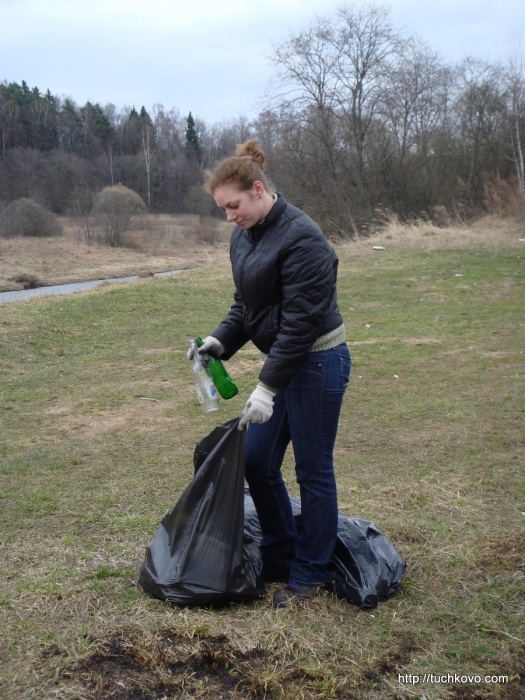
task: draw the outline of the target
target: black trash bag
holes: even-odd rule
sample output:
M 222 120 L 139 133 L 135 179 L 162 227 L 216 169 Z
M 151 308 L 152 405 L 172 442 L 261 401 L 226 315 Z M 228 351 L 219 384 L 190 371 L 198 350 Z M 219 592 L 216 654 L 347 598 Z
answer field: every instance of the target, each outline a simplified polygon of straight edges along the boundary
M 329 567 L 330 572 L 326 588 L 341 598 L 364 609 L 371 609 L 377 606 L 379 602 L 393 596 L 406 570 L 406 563 L 386 537 L 372 522 L 338 513 L 338 536 Z M 248 489 L 245 487 L 244 498 L 245 528 L 245 541 L 259 543 L 262 535 L 254 504 Z M 298 528 L 300 528 L 301 504 L 299 499 L 290 496 L 293 514 Z
M 330 572 L 327 587 L 340 597 L 364 609 L 371 609 L 377 606 L 379 602 L 392 597 L 396 591 L 406 571 L 406 563 L 388 539 L 372 522 L 356 517 L 352 517 L 339 513 L 338 524 L 338 536 L 330 564 Z
M 244 486 L 244 448 L 245 432 L 237 430 L 238 418 L 218 426 L 196 446 L 194 453 L 195 476 L 175 506 L 163 519 L 152 542 L 148 545 L 138 581 L 146 592 L 170 603 L 185 606 L 224 604 L 258 598 L 263 591 L 262 564 L 259 548 L 262 535 L 256 510 L 248 488 Z M 327 588 L 341 598 L 364 609 L 370 609 L 394 594 L 405 572 L 406 564 L 389 541 L 372 522 L 338 513 L 338 539 L 329 566 L 330 571 Z M 301 501 L 291 495 L 290 500 L 297 527 L 300 528 Z
M 146 592 L 159 599 L 182 606 L 219 605 L 256 598 L 263 591 L 262 566 L 257 544 L 243 541 L 244 509 L 244 452 L 245 432 L 237 429 L 239 417 L 216 428 L 197 445 L 194 454 L 195 476 L 171 511 L 164 517 L 152 542 L 148 545 L 139 576 L 139 583 Z

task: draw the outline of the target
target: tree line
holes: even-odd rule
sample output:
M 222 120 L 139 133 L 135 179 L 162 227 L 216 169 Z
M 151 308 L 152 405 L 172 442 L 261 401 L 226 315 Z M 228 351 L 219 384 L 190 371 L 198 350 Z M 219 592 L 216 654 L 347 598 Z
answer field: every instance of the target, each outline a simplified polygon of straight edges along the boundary
M 204 172 L 232 153 L 237 143 L 256 136 L 266 151 L 273 185 L 318 220 L 328 234 L 349 237 L 366 232 L 378 217 L 392 211 L 403 220 L 413 217 L 463 218 L 496 208 L 504 212 L 525 206 L 524 148 L 525 130 L 525 73 L 523 61 L 516 50 L 504 64 L 466 57 L 457 64 L 447 63 L 421 39 L 407 35 L 395 26 L 389 9 L 378 5 L 357 8 L 343 4 L 333 15 L 318 18 L 273 47 L 269 59 L 276 70 L 270 94 L 260 98 L 264 106 L 253 120 L 243 115 L 229 121 L 211 124 L 156 103 L 152 111 L 88 102 L 80 107 L 69 97 L 62 98 L 23 82 L 0 82 L 0 206 L 21 198 L 32 198 L 56 214 L 79 212 L 102 188 L 120 183 L 138 193 L 152 212 L 190 212 L 212 217 L 218 213 L 212 200 L 203 190 Z

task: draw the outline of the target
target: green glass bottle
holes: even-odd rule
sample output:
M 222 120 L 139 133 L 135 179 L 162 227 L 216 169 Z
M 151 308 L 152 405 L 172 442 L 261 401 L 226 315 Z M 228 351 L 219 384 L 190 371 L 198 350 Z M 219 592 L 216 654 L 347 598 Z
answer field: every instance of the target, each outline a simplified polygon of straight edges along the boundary
M 207 367 L 217 390 L 223 399 L 230 399 L 238 393 L 238 388 L 229 375 L 221 360 L 210 356 L 210 357 L 207 363 Z M 201 337 L 195 337 L 195 344 L 197 348 L 201 347 L 203 345 L 203 341 Z

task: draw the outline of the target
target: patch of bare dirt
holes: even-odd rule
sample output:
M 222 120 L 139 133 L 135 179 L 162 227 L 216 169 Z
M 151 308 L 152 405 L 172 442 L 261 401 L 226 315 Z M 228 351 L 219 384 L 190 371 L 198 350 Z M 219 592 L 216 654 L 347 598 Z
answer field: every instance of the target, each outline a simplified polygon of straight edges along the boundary
M 160 272 L 200 267 L 228 257 L 230 225 L 217 222 L 213 235 L 202 236 L 202 229 L 196 217 L 174 217 L 149 215 L 136 230 L 126 235 L 126 247 L 116 248 L 94 244 L 89 245 L 77 237 L 70 221 L 63 219 L 64 236 L 51 238 L 26 238 L 0 239 L 0 291 L 8 291 L 62 284 L 137 275 L 144 277 Z
M 215 700 L 222 698 L 256 699 L 266 697 L 263 685 L 258 679 L 260 673 L 276 662 L 263 649 L 255 648 L 244 652 L 234 646 L 225 635 L 188 638 L 170 630 L 162 630 L 154 641 L 119 634 L 105 641 L 97 651 L 81 659 L 64 673 L 65 677 L 80 684 L 83 698 L 97 700 L 108 698 L 115 700 L 160 700 L 169 698 L 192 697 L 207 698 Z
M 494 540 L 486 539 L 484 541 L 481 554 L 478 564 L 482 570 L 490 572 L 512 571 L 519 572 L 525 570 L 525 564 L 523 553 L 525 550 L 525 535 L 519 532 L 510 533 L 503 538 Z
M 79 416 L 78 411 L 78 406 L 63 404 L 51 408 L 46 412 L 56 420 L 57 430 L 61 433 L 73 436 L 93 436 L 133 432 L 138 433 L 145 433 L 158 432 L 160 424 L 165 424 L 167 430 L 174 420 L 165 416 L 166 411 L 173 408 L 175 401 L 162 401 L 145 396 L 135 395 L 131 402 L 114 411 L 106 410 L 95 413 L 87 412 Z

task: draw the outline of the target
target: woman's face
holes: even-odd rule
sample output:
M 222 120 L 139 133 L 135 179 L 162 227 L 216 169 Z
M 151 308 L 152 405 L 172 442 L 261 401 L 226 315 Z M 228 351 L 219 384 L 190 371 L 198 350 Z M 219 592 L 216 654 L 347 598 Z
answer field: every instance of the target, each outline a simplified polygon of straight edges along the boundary
M 250 191 L 242 191 L 233 185 L 222 185 L 216 188 L 213 195 L 218 207 L 224 211 L 228 222 L 232 222 L 244 229 L 249 229 L 259 222 L 266 214 L 265 208 L 266 204 L 263 197 L 264 191 L 262 184 L 256 181 Z

